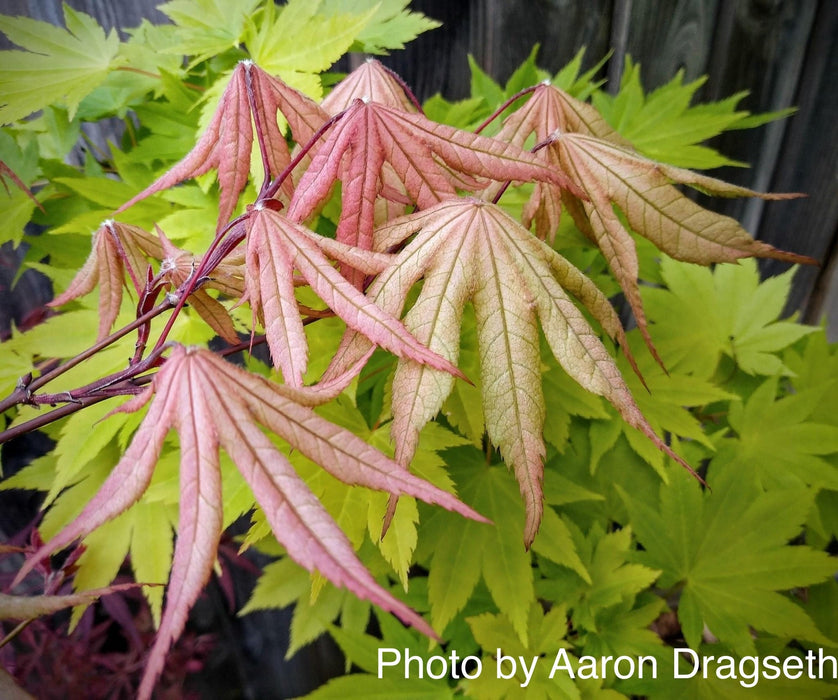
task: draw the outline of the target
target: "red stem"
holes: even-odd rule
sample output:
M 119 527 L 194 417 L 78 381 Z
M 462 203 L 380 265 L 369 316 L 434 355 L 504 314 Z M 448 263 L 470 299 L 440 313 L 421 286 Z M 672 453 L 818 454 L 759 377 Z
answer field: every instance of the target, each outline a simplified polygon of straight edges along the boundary
M 322 125 L 289 164 L 266 189 L 259 198 L 261 200 L 269 199 L 275 196 L 284 181 L 309 152 L 326 131 L 345 115 L 352 106 L 346 109 L 331 118 Z
M 16 405 L 30 402 L 34 391 L 66 372 L 154 318 L 172 306 L 168 301 L 164 301 L 129 324 L 105 338 L 65 363 L 25 384 L 21 384 L 14 392 L 0 402 L 0 413 L 1 413 Z
M 177 300 L 175 307 L 155 345 L 153 352 L 159 351 L 164 345 L 178 315 L 185 304 L 187 299 L 221 261 L 223 257 L 219 255 L 213 255 L 227 234 L 242 223 L 250 214 L 246 213 L 228 223 L 226 227 L 217 233 L 213 241 L 202 259 L 200 264 L 175 293 Z M 236 245 L 243 240 L 244 236 L 233 236 Z M 227 254 L 235 246 L 225 246 L 222 250 Z
M 119 394 L 112 390 L 104 394 L 88 396 L 75 402 L 70 403 L 43 414 L 0 433 L 0 444 L 24 434 L 38 429 L 61 418 L 72 414 L 81 409 L 117 395 L 136 393 L 126 386 L 125 390 Z M 149 383 L 156 372 L 142 377 L 136 377 L 130 380 L 131 386 L 136 388 Z
M 499 107 L 479 126 L 475 129 L 474 133 L 478 134 L 500 115 L 504 111 L 514 102 L 522 97 L 535 91 L 539 86 L 541 84 L 525 88 L 509 98 Z

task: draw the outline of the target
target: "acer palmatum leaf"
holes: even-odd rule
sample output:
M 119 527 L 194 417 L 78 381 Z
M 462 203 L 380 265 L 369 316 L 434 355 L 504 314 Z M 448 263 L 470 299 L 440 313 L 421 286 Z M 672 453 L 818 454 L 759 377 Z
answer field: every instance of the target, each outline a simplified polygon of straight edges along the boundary
M 138 295 L 143 292 L 148 264 L 145 256 L 162 257 L 161 241 L 141 228 L 107 219 L 93 235 L 92 250 L 88 258 L 65 291 L 49 302 L 47 306 L 56 307 L 87 294 L 98 285 L 100 294 L 98 306 L 99 314 L 98 341 L 107 336 L 120 310 L 126 273 L 131 281 L 131 285 Z
M 150 195 L 216 168 L 221 192 L 220 197 L 218 224 L 219 231 L 232 214 L 249 177 L 253 130 L 252 119 L 257 120 L 261 141 L 262 151 L 269 177 L 278 175 L 290 164 L 291 160 L 285 138 L 277 125 L 277 110 L 283 111 L 295 138 L 303 144 L 310 139 L 318 127 L 328 119 L 329 115 L 308 98 L 263 71 L 250 61 L 242 61 L 236 66 L 209 125 L 190 152 L 161 177 L 118 209 L 118 213 Z M 287 197 L 291 194 L 291 179 L 283 183 Z
M 288 217 L 296 221 L 305 221 L 330 194 L 336 179 L 342 182 L 342 208 L 336 236 L 338 240 L 366 249 L 371 249 L 375 217 L 375 203 L 386 181 L 382 173 L 385 162 L 398 178 L 406 193 L 419 208 L 423 209 L 456 195 L 464 176 L 473 188 L 485 186 L 491 180 L 531 180 L 551 182 L 561 187 L 568 187 L 581 197 L 586 196 L 559 171 L 546 165 L 540 158 L 516 146 L 433 122 L 422 115 L 356 99 L 313 153 L 311 165 L 300 179 L 288 210 Z M 359 287 L 363 278 L 358 272 L 347 277 Z M 474 177 L 486 178 L 482 186 Z
M 399 319 L 378 306 L 352 285 L 335 269 L 320 247 L 328 248 L 330 253 L 354 264 L 360 264 L 356 251 L 324 238 L 271 209 L 256 205 L 247 217 L 246 293 L 254 311 L 262 318 L 273 362 L 282 371 L 285 382 L 299 388 L 307 365 L 308 349 L 294 291 L 293 271 L 297 270 L 326 305 L 351 328 L 361 333 L 375 343 L 401 357 L 407 357 L 462 376 L 455 366 L 423 345 L 407 331 Z M 381 268 L 379 261 L 383 256 L 371 254 L 366 265 L 373 265 L 368 270 L 378 272 Z
M 611 127 L 597 109 L 588 103 L 577 99 L 561 89 L 547 82 L 543 82 L 534 88 L 528 100 L 505 118 L 496 138 L 523 146 L 531 135 L 535 134 L 537 141 L 542 141 L 555 131 L 580 133 L 600 138 L 622 146 L 631 145 Z
M 405 86 L 399 82 L 392 71 L 373 58 L 367 58 L 362 64 L 353 70 L 342 80 L 334 88 L 321 102 L 322 108 L 333 115 L 349 107 L 352 101 L 357 98 L 364 99 L 398 109 L 414 112 L 420 111 L 405 91 Z
M 429 636 L 436 635 L 422 618 L 382 589 L 359 561 L 349 541 L 283 455 L 264 434 L 259 425 L 270 429 L 301 453 L 347 483 L 416 497 L 485 523 L 484 518 L 446 492 L 404 471 L 394 462 L 350 432 L 331 423 L 285 396 L 282 387 L 227 363 L 206 350 L 177 347 L 154 378 L 151 388 L 122 408 L 135 411 L 150 400 L 148 411 L 126 452 L 90 502 L 75 519 L 27 560 L 12 585 L 16 585 L 43 559 L 122 513 L 142 496 L 150 482 L 167 433 L 174 428 L 180 437 L 180 517 L 165 608 L 139 691 L 139 699 L 149 698 L 172 641 L 182 632 L 188 613 L 211 573 L 222 528 L 222 498 L 219 465 L 219 446 L 230 455 L 252 490 L 276 536 L 291 558 L 311 571 L 317 570 L 332 582 L 393 613 Z
M 193 291 L 188 298 L 188 303 L 209 326 L 222 338 L 231 345 L 239 341 L 232 318 L 226 308 L 203 289 L 199 288 Z M 201 262 L 192 255 L 173 245 L 158 226 L 157 232 L 163 247 L 163 257 L 160 270 L 161 276 L 171 284 L 173 289 L 179 289 L 194 273 Z M 228 279 L 224 285 L 225 289 L 230 289 L 233 279 Z M 213 275 L 223 274 L 223 270 L 217 267 Z
M 628 422 L 641 430 L 668 452 L 641 415 L 612 357 L 566 291 L 572 292 L 609 334 L 624 343 L 624 335 L 619 320 L 604 295 L 579 271 L 494 204 L 471 199 L 448 201 L 376 229 L 376 246 L 386 248 L 416 234 L 395 259 L 392 266 L 378 275 L 367 294 L 387 311 L 400 313 L 411 287 L 423 276 L 425 281 L 415 303 L 405 316 L 405 325 L 426 345 L 455 364 L 458 358 L 463 306 L 471 300 L 477 321 L 483 409 L 488 435 L 514 470 L 526 507 L 525 543 L 529 546 L 538 530 L 542 509 L 544 399 L 541 384 L 538 320 L 557 360 L 581 386 L 610 400 Z M 453 386 L 453 377 L 408 361 L 399 361 L 393 381 L 392 429 L 397 461 L 407 467 L 414 454 L 422 427 L 437 414 Z M 344 339 L 325 377 L 343 370 L 369 348 L 366 340 L 350 333 Z
M 675 259 L 702 264 L 729 262 L 745 257 L 768 257 L 796 263 L 817 264 L 812 258 L 779 250 L 752 237 L 735 219 L 704 209 L 680 192 L 672 183 L 685 184 L 716 195 L 733 197 L 748 196 L 770 199 L 788 199 L 803 195 L 761 193 L 682 169 L 657 163 L 618 146 L 595 137 L 572 133 L 557 133 L 547 150 L 586 193 L 588 201 L 578 201 L 566 192 L 561 195 L 577 224 L 600 248 L 633 310 L 637 324 L 650 350 L 658 358 L 648 329 L 638 287 L 638 261 L 634 242 L 613 207 L 618 207 L 634 232 L 650 240 L 660 249 Z
M 529 99 L 505 119 L 495 138 L 523 147 L 531 136 L 535 134 L 536 142 L 542 142 L 555 132 L 578 132 L 598 137 L 625 146 L 630 146 L 605 120 L 595 107 L 574 97 L 547 81 L 535 87 Z M 534 184 L 534 192 L 523 209 L 522 222 L 527 229 L 534 221 L 536 234 L 543 240 L 552 240 L 558 227 L 561 213 L 561 192 L 555 185 L 545 182 L 539 182 Z M 560 167 L 558 159 L 544 158 L 555 167 Z M 490 191 L 485 198 L 492 199 L 495 193 Z

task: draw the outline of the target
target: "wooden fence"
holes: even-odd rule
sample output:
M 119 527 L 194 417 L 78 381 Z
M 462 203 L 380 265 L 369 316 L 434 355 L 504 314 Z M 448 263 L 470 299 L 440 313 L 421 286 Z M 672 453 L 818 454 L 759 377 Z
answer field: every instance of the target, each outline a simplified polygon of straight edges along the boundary
M 496 79 L 505 80 L 526 57 L 535 43 L 540 43 L 539 65 L 555 72 L 585 45 L 588 66 L 612 50 L 606 69 L 610 85 L 618 85 L 627 54 L 640 63 L 646 89 L 658 87 L 683 67 L 687 80 L 707 74 L 709 78 L 698 97 L 718 100 L 744 89 L 750 93 L 741 106 L 755 113 L 796 105 L 800 109 L 794 117 L 753 130 L 725 134 L 713 144 L 730 157 L 753 164 L 749 170 L 726 168 L 712 174 L 758 190 L 808 192 L 808 199 L 777 203 L 749 200 L 715 201 L 709 205 L 740 220 L 753 235 L 774 245 L 809 255 L 823 262 L 820 268 L 800 269 L 795 279 L 788 311 L 800 310 L 805 321 L 816 322 L 826 315 L 833 340 L 838 338 L 838 254 L 835 247 L 838 216 L 838 97 L 834 75 L 838 75 L 838 54 L 833 47 L 838 31 L 838 0 L 413 0 L 412 7 L 444 22 L 443 27 L 422 36 L 405 49 L 385 59 L 424 98 L 438 91 L 448 98 L 462 98 L 468 93 L 468 53 Z M 163 0 L 69 0 L 70 5 L 97 17 L 106 27 L 130 28 L 146 17 L 158 23 L 167 20 L 155 7 Z M 60 0 L 1 0 L 0 11 L 7 14 L 23 14 L 61 24 Z M 785 269 L 783 263 L 764 262 L 763 271 L 770 275 Z

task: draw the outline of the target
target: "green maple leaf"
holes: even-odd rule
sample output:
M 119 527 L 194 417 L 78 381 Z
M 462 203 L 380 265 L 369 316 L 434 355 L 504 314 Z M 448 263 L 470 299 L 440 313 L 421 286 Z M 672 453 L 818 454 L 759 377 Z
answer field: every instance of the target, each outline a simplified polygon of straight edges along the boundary
M 732 404 L 728 420 L 739 439 L 725 439 L 722 443 L 727 455 L 753 473 L 764 487 L 794 488 L 806 484 L 838 490 L 838 468 L 827 460 L 829 456 L 838 452 L 838 426 L 827 424 L 826 417 L 812 416 L 824 396 L 835 391 L 829 382 L 777 399 L 777 377 L 761 384 L 745 402 Z
M 334 678 L 310 694 L 304 697 L 308 700 L 341 700 L 347 698 L 380 699 L 395 698 L 407 698 L 413 700 L 446 700 L 454 697 L 454 692 L 439 682 L 425 679 L 381 678 L 368 674 L 353 674 Z
M 324 10 L 330 13 L 340 13 L 354 15 L 363 15 L 374 7 L 375 11 L 369 22 L 360 32 L 352 50 L 376 54 L 387 53 L 387 49 L 402 49 L 405 44 L 424 32 L 441 26 L 440 22 L 429 18 L 421 13 L 408 10 L 409 0 L 326 0 Z
M 441 632 L 468 601 L 482 575 L 499 610 L 506 615 L 519 638 L 525 643 L 527 638 L 527 615 L 534 596 L 531 556 L 521 545 L 520 536 L 524 514 L 514 481 L 500 465 L 488 466 L 482 453 L 469 445 L 445 450 L 443 456 L 457 482 L 459 494 L 464 501 L 473 503 L 493 522 L 493 526 L 468 522 L 454 525 L 450 519 L 433 514 L 423 526 L 422 539 L 434 543 L 429 570 L 428 589 L 432 625 Z
M 643 90 L 640 77 L 640 67 L 628 58 L 618 94 L 614 96 L 598 91 L 593 96 L 593 103 L 611 125 L 640 152 L 653 159 L 689 168 L 706 169 L 729 165 L 746 165 L 727 158 L 713 149 L 699 144 L 727 130 L 744 128 L 787 116 L 795 111 L 790 109 L 754 117 L 744 110 L 737 111 L 736 107 L 748 93 L 740 92 L 720 101 L 689 106 L 698 89 L 706 82 L 706 77 L 684 84 L 682 70 L 666 84 L 647 94 Z
M 232 3 L 221 0 L 173 0 L 158 7 L 178 26 L 175 34 L 176 40 L 165 51 L 169 53 L 184 54 L 193 57 L 194 64 L 239 45 L 249 18 L 257 9 L 262 0 L 242 0 Z
M 631 522 L 645 551 L 637 555 L 638 561 L 664 571 L 658 584 L 664 587 L 682 585 L 678 615 L 685 638 L 692 648 L 698 649 L 705 625 L 724 644 L 739 654 L 754 654 L 755 648 L 751 628 L 785 639 L 796 638 L 823 644 L 829 643 L 802 608 L 779 592 L 823 581 L 835 574 L 835 559 L 805 546 L 788 546 L 788 541 L 797 535 L 812 505 L 813 493 L 805 487 L 763 492 L 749 480 L 740 477 L 731 465 L 720 471 L 711 466 L 713 493 L 702 492 L 697 484 L 675 473 L 669 486 L 661 488 L 659 511 L 620 490 L 629 510 Z
M 614 620 L 632 609 L 637 595 L 652 584 L 660 576 L 660 571 L 641 564 L 631 562 L 632 538 L 631 527 L 605 534 L 600 524 L 596 524 L 586 536 L 572 523 L 569 528 L 579 556 L 589 574 L 589 578 L 569 585 L 562 596 L 572 608 L 574 626 L 578 629 L 595 633 L 604 633 Z M 555 597 L 555 591 L 547 592 L 547 587 L 543 586 L 538 591 L 550 598 Z
M 0 205 L 4 214 L 0 223 L 0 242 L 10 241 L 16 246 L 20 244 L 24 233 L 24 228 L 31 218 L 36 207 L 41 207 L 38 200 L 29 188 L 39 173 L 38 156 L 38 142 L 32 141 L 23 148 L 8 133 L 0 132 Z
M 335 8 L 323 7 L 321 0 L 291 0 L 277 11 L 272 3 L 265 3 L 262 15 L 258 23 L 251 22 L 244 39 L 253 60 L 267 72 L 281 75 L 284 81 L 310 95 L 319 98 L 322 94 L 322 87 L 318 73 L 329 69 L 331 65 L 347 52 L 376 14 L 378 8 L 362 2 L 363 7 L 348 7 L 347 11 L 338 13 Z
M 778 372 L 791 373 L 776 353 L 817 329 L 786 321 L 778 321 L 791 285 L 793 270 L 760 283 L 756 263 L 748 259 L 740 261 L 738 265 L 720 265 L 713 270 L 664 258 L 661 263 L 661 273 L 668 289 L 641 288 L 643 303 L 653 321 L 655 342 L 667 367 L 708 379 L 716 369 L 723 355 L 730 357 L 748 374 L 772 375 Z
M 570 645 L 564 640 L 568 630 L 567 609 L 562 605 L 554 606 L 546 613 L 536 601 L 529 608 L 527 619 L 529 644 L 522 644 L 509 620 L 504 614 L 487 614 L 466 618 L 475 639 L 484 650 L 483 671 L 479 677 L 469 683 L 470 694 L 482 698 L 516 698 L 520 697 L 567 698 L 585 698 L 567 673 L 558 673 L 553 678 L 549 678 L 553 658 L 559 650 Z M 509 660 L 496 667 L 497 661 L 489 655 L 499 648 L 503 655 L 516 660 L 517 672 L 513 678 L 506 679 L 493 673 L 495 668 L 501 668 L 507 674 L 511 668 Z M 521 658 L 525 662 L 531 675 L 525 688 L 520 687 L 525 681 L 526 672 L 520 669 Z
M 794 373 L 791 381 L 796 391 L 801 391 L 812 388 L 821 388 L 826 387 L 832 389 L 823 391 L 811 415 L 820 422 L 838 426 L 838 391 L 834 390 L 838 377 L 838 343 L 829 343 L 826 332 L 818 332 L 809 336 L 802 350 L 789 349 L 784 355 L 784 361 Z
M 0 16 L 0 30 L 13 42 L 24 49 L 0 52 L 0 123 L 9 123 L 23 118 L 34 112 L 56 103 L 66 104 L 71 120 L 81 100 L 103 82 L 113 67 L 119 48 L 119 39 L 113 29 L 108 36 L 94 19 L 65 5 L 64 14 L 66 29 L 44 22 L 23 17 Z
M 703 425 L 688 407 L 700 407 L 714 402 L 735 399 L 735 395 L 723 390 L 705 378 L 684 374 L 679 366 L 667 372 L 647 353 L 639 353 L 636 363 L 640 375 L 632 372 L 627 359 L 623 356 L 618 357 L 618 365 L 641 411 L 657 434 L 673 434 L 699 444 L 711 452 L 715 451 L 715 445 L 705 433 Z M 596 421 L 591 423 L 591 433 L 597 454 L 591 465 L 595 468 L 603 454 L 614 444 L 622 431 L 634 451 L 655 469 L 664 481 L 668 479 L 664 455 L 650 444 L 644 435 L 630 426 L 612 419 L 608 422 Z M 681 326 L 681 320 L 676 316 L 661 318 L 661 324 Z M 639 333 L 635 330 L 628 334 L 629 342 L 638 340 Z

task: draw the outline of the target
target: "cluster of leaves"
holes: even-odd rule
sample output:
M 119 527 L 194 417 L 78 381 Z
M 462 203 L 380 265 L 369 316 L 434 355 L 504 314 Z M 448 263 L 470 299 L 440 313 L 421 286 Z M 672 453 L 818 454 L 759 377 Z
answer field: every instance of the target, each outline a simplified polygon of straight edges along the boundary
M 679 183 L 714 194 L 773 198 L 682 169 L 725 162 L 698 142 L 720 131 L 756 122 L 735 109 L 741 95 L 713 105 L 689 107 L 696 85 L 676 80 L 646 96 L 631 65 L 616 98 L 605 97 L 577 59 L 548 82 L 531 57 L 503 88 L 473 67 L 474 98 L 455 105 L 436 97 L 423 110 L 399 79 L 375 61 L 364 63 L 323 97 L 323 72 L 346 50 L 383 51 L 432 26 L 400 2 L 234 3 L 176 0 L 163 6 L 178 28 L 141 26 L 126 43 L 107 36 L 85 15 L 66 10 L 67 30 L 4 17 L 0 28 L 25 50 L 3 56 L 4 82 L 2 161 L 14 176 L 4 234 L 17 244 L 29 220 L 47 229 L 26 239 L 31 261 L 64 291 L 52 302 L 62 313 L 0 347 L 12 421 L 3 438 L 41 427 L 57 441 L 54 450 L 2 484 L 44 490 L 49 508 L 39 528 L 48 541 L 22 567 L 17 582 L 53 552 L 84 539 L 74 584 L 80 590 L 108 586 L 128 553 L 138 581 L 169 584 L 145 590 L 158 632 L 138 694 L 148 698 L 171 644 L 212 570 L 222 530 L 246 513 L 253 523 L 242 543 L 275 555 L 247 609 L 295 604 L 291 652 L 328 628 L 357 668 L 374 672 L 374 648 L 383 644 L 428 655 L 426 634 L 464 653 L 548 655 L 565 646 L 579 654 L 664 654 L 664 641 L 647 627 L 676 603 L 682 640 L 697 650 L 709 639 L 738 654 L 800 642 L 830 645 L 836 631 L 817 627 L 818 609 L 835 603 L 834 560 L 821 550 L 831 538 L 838 427 L 829 406 L 835 354 L 816 330 L 777 320 L 790 277 L 759 284 L 754 265 L 696 267 L 758 255 L 808 262 L 754 240 L 734 221 L 700 208 L 673 185 Z M 125 137 L 105 155 L 89 150 L 78 169 L 61 163 L 85 120 L 127 116 Z M 587 682 L 545 677 L 536 683 L 548 697 L 619 696 L 611 680 Z M 457 687 L 450 680 L 423 683 L 433 693 L 502 697 L 519 689 L 488 677 Z M 325 687 L 321 694 L 398 693 L 406 681 L 353 676 Z M 627 334 L 608 298 L 622 288 L 638 327 Z M 368 635 L 372 606 L 397 614 L 413 631 L 375 610 L 381 640 Z M 61 81 L 30 89 L 60 63 L 68 68 Z M 712 494 L 684 470 L 703 464 Z M 806 605 L 783 592 L 812 585 Z M 803 689 L 819 698 L 829 690 L 814 682 Z M 251 351 L 264 342 L 270 355 L 264 363 Z M 805 528 L 808 545 L 788 545 Z M 242 368 L 224 359 L 243 352 Z

